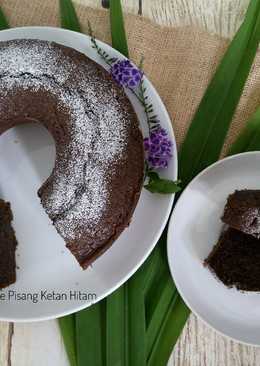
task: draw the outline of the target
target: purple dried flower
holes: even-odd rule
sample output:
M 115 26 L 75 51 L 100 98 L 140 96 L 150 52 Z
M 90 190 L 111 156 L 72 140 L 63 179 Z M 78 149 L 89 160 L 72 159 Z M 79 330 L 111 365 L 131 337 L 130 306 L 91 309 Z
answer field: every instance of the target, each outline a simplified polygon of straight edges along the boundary
M 110 69 L 111 74 L 115 81 L 116 81 L 122 86 L 130 88 L 134 88 L 138 86 L 139 85 L 141 81 L 144 73 L 135 66 L 128 60 L 121 60 L 123 61 L 118 61 L 111 66 L 111 71 Z
M 166 130 L 160 127 L 159 127 L 150 134 L 149 138 L 144 138 L 144 148 L 146 156 L 146 159 L 150 168 L 154 169 L 163 168 L 168 168 L 168 163 L 172 156 L 172 143 L 169 138 Z

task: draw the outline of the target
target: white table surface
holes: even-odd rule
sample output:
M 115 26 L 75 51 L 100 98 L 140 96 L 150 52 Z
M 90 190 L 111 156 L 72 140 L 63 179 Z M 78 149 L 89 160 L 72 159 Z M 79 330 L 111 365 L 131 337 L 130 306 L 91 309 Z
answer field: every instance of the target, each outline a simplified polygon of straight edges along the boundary
M 211 32 L 226 36 L 232 36 L 241 22 L 249 0 L 123 0 L 125 11 L 146 16 L 161 24 L 173 25 L 188 24 L 196 24 Z M 260 348 L 256 348 L 239 344 L 219 335 L 195 317 L 191 315 L 169 361 L 168 366 L 260 366 Z M 15 324 L 0 322 L 0 366 L 69 366 L 56 320 L 37 323 L 27 324 Z M 100 7 L 102 2 L 98 0 L 74 0 L 80 3 Z

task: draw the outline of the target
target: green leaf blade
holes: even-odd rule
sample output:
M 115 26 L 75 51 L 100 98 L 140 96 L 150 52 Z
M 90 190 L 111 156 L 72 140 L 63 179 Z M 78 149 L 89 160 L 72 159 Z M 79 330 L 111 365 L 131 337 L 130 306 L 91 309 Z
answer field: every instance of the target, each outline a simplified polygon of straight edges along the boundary
M 158 336 L 155 344 L 153 347 L 152 352 L 147 362 L 147 366 L 163 366 L 167 365 L 168 360 L 172 351 L 173 346 L 177 341 L 180 335 L 188 317 L 190 313 L 190 311 L 185 304 L 181 298 L 177 293 L 175 298 L 173 297 L 166 313 L 164 321 L 162 325 Z
M 105 357 L 104 348 L 102 341 L 104 338 L 104 333 L 103 329 L 102 324 L 104 325 L 104 315 L 103 303 L 101 302 L 84 309 L 76 314 L 76 330 L 77 352 L 77 356 L 78 366 L 84 366 L 88 365 L 103 366 Z
M 128 287 L 128 312 L 129 320 L 128 327 L 129 335 L 128 339 L 129 347 L 129 366 L 146 366 L 146 333 L 145 312 L 144 289 L 144 273 L 141 267 L 137 272 L 128 282 L 126 286 Z
M 128 354 L 128 337 L 127 339 L 128 331 L 128 306 L 127 285 L 121 287 L 106 299 L 106 366 L 128 366 L 129 355 Z
M 164 250 L 161 250 L 161 248 L 158 244 L 154 249 L 150 256 L 148 258 L 143 265 L 144 277 L 144 290 L 145 298 L 150 298 L 149 293 L 153 293 L 152 289 L 156 280 L 160 273 L 165 271 L 165 264 L 166 260 L 165 258 L 166 254 Z
M 153 265 L 153 267 L 148 275 L 146 269 L 145 276 L 145 293 L 146 319 L 147 327 L 148 328 L 151 320 L 157 307 L 164 296 L 164 292 L 167 285 L 169 279 L 172 285 L 171 287 L 174 293 L 176 288 L 173 282 L 170 274 L 168 265 L 166 248 L 165 244 L 167 239 L 166 230 L 165 230 L 162 235 L 155 249 L 154 248 L 153 256 L 150 256 L 147 260 L 146 263 Z M 156 259 L 154 261 L 153 257 Z
M 8 29 L 9 28 L 9 24 L 1 8 L 0 9 L 0 30 Z
M 112 46 L 128 58 L 129 54 L 126 36 L 123 17 L 121 2 L 120 0 L 110 0 L 110 22 L 112 41 Z
M 260 106 L 256 111 L 250 118 L 245 127 L 241 132 L 236 140 L 232 145 L 228 152 L 228 155 L 232 155 L 248 151 L 256 151 L 260 149 Z
M 147 325 L 147 356 L 148 360 L 152 352 L 154 344 L 159 336 L 159 331 L 163 323 L 164 317 L 166 312 L 170 305 L 174 307 L 174 302 L 171 300 L 177 298 L 178 293 L 174 284 L 171 278 L 168 273 L 160 280 L 161 286 L 158 286 L 157 292 L 157 296 L 154 296 L 154 302 L 152 314 L 150 317 L 150 321 Z M 150 309 L 148 307 L 147 311 Z
M 71 0 L 59 0 L 60 15 L 60 19 L 61 27 L 67 29 L 78 32 L 81 32 L 81 29 L 79 21 L 73 4 Z
M 260 1 L 251 1 L 244 21 L 225 54 L 199 106 L 180 151 L 180 177 L 185 186 L 196 174 L 210 164 L 217 160 L 219 155 L 233 115 L 237 105 L 250 69 L 259 43 L 260 35 L 259 19 L 260 5 Z
M 75 315 L 73 314 L 68 316 L 60 318 L 58 320 L 59 325 L 60 329 L 63 339 L 65 347 L 68 357 L 70 364 L 70 366 L 77 366 L 76 344 L 76 330 Z

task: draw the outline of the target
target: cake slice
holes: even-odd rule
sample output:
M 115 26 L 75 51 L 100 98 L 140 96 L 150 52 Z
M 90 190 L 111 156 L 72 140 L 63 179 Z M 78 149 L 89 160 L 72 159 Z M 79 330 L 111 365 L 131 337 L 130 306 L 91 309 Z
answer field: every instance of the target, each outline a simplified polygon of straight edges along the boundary
M 244 190 L 237 190 L 232 194 L 228 197 L 224 212 L 222 219 L 223 222 L 231 227 L 240 231 L 244 233 L 249 234 L 257 238 L 260 238 L 260 190 L 250 190 L 246 189 Z
M 0 199 L 0 289 L 8 286 L 16 281 L 16 271 L 15 252 L 17 245 L 15 234 L 11 224 L 13 217 L 10 205 L 10 203 L 3 201 L 5 200 Z
M 213 249 L 205 261 L 205 265 L 228 287 L 235 287 L 240 290 L 249 291 L 260 291 L 260 240 L 252 236 L 232 228 L 228 228 L 220 237 L 218 242 Z

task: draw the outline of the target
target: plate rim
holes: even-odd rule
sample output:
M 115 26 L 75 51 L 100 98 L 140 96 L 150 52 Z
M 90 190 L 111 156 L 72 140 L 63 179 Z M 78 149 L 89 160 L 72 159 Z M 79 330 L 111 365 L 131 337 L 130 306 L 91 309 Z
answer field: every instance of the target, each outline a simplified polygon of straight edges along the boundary
M 220 159 L 203 170 L 196 176 L 189 183 L 182 193 L 175 206 L 170 218 L 169 223 L 167 235 L 167 257 L 169 265 L 170 272 L 175 285 L 182 299 L 186 305 L 195 316 L 206 325 L 210 327 L 211 329 L 215 331 L 220 335 L 225 337 L 230 340 L 249 346 L 260 347 L 260 345 L 253 342 L 249 342 L 242 340 L 238 338 L 225 333 L 220 329 L 211 324 L 208 320 L 204 319 L 203 315 L 198 313 L 187 299 L 178 281 L 175 281 L 174 275 L 175 271 L 174 270 L 173 257 L 171 254 L 171 248 L 170 250 L 171 244 L 170 244 L 174 223 L 175 212 L 178 206 L 180 206 L 182 202 L 181 202 L 184 198 L 182 197 L 191 184 L 192 184 L 199 179 L 205 174 L 206 174 L 211 170 L 217 166 L 222 164 L 227 161 L 236 159 L 246 155 L 250 156 L 251 155 L 258 155 L 260 160 L 260 151 L 248 151 L 246 152 L 240 153 L 228 156 L 222 159 Z
M 156 235 L 152 244 L 142 257 L 130 271 L 119 281 L 117 281 L 115 285 L 111 287 L 101 295 L 97 297 L 95 301 L 91 302 L 84 302 L 80 305 L 72 306 L 70 310 L 60 312 L 56 312 L 51 315 L 32 317 L 13 317 L 9 318 L 0 316 L 0 320 L 3 321 L 13 322 L 13 321 L 21 323 L 26 322 L 44 321 L 54 319 L 75 313 L 97 303 L 108 296 L 115 291 L 133 276 L 134 273 L 138 270 L 148 257 L 156 246 L 161 235 L 167 223 L 171 213 L 175 194 L 172 194 L 169 198 L 168 210 L 164 214 L 164 219 Z M 160 105 L 160 109 L 167 118 L 166 122 L 170 136 L 173 142 L 173 166 L 171 174 L 176 181 L 178 174 L 178 156 L 176 139 L 173 128 L 173 123 L 164 103 L 161 98 L 156 89 L 149 79 L 145 75 L 144 78 L 147 85 L 153 92 Z M 81 33 L 58 27 L 46 26 L 24 26 L 20 27 L 15 27 L 3 30 L 0 31 L 0 42 L 2 33 L 11 34 L 21 31 L 33 30 L 55 32 L 71 35 L 78 37 L 85 38 L 89 41 L 91 37 L 85 33 Z M 125 56 L 108 44 L 97 39 L 98 43 L 102 46 L 108 47 L 122 59 L 127 59 Z M 21 37 L 15 35 L 12 39 L 17 39 L 26 38 L 25 36 Z M 80 51 L 89 57 L 86 51 Z

